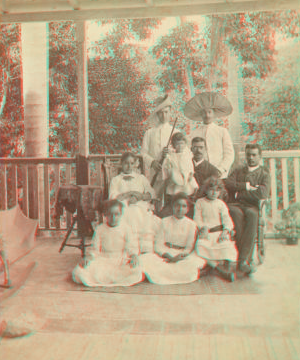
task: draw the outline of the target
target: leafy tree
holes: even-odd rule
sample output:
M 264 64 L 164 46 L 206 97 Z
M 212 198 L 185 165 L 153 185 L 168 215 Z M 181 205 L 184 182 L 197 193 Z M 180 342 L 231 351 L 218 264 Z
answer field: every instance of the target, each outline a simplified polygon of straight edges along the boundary
M 77 48 L 75 38 L 75 26 L 74 22 L 54 22 L 49 24 L 49 126 L 49 151 L 52 156 L 74 156 L 78 149 L 78 114 L 77 91 Z
M 140 45 L 134 44 L 138 40 L 145 40 L 151 33 L 151 29 L 155 27 L 161 22 L 157 19 L 122 19 L 102 21 L 102 24 L 110 24 L 111 26 L 106 36 L 93 44 L 93 52 L 97 56 L 89 58 L 89 113 L 90 135 L 90 149 L 92 153 L 109 153 L 118 152 L 128 149 L 139 148 L 143 133 L 146 118 L 149 114 L 149 108 L 150 104 L 147 97 L 147 92 L 154 85 L 149 72 L 149 63 L 143 50 Z
M 15 156 L 21 156 L 24 151 L 24 126 L 23 119 L 21 71 L 21 39 L 20 24 L 2 24 L 0 27 L 1 36 L 0 37 L 0 125 L 1 129 L 0 134 L 0 157 Z

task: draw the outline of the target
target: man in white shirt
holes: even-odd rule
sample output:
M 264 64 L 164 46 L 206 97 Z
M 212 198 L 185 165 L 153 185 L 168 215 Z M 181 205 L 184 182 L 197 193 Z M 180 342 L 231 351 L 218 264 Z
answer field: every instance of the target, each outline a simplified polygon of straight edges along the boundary
M 171 102 L 167 94 L 156 99 L 156 107 L 151 117 L 153 117 L 156 124 L 155 127 L 148 129 L 144 136 L 142 144 L 142 152 L 145 168 L 145 174 L 151 183 L 153 177 L 158 170 L 160 172 L 153 187 L 157 194 L 158 195 L 162 185 L 162 176 L 161 172 L 162 166 L 159 161 L 168 154 L 170 150 L 167 146 L 172 130 L 172 126 L 170 125 L 171 115 L 170 111 L 171 109 Z M 179 132 L 175 128 L 174 133 Z
M 232 112 L 232 108 L 228 100 L 220 94 L 208 92 L 195 95 L 186 105 L 184 113 L 190 119 L 203 122 L 191 134 L 191 138 L 199 137 L 205 139 L 206 145 L 206 159 L 219 170 L 221 178 L 227 178 L 230 168 L 234 161 L 234 149 L 228 130 L 225 128 L 217 125 L 213 122 L 219 117 L 226 116 Z

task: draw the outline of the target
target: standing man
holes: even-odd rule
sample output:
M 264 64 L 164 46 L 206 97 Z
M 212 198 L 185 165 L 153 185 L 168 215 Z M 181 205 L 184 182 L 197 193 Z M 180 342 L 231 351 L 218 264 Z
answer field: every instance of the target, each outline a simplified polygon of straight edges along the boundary
M 192 120 L 200 121 L 201 123 L 196 130 L 192 132 L 191 137 L 200 137 L 205 138 L 207 154 L 207 160 L 219 170 L 222 179 L 227 177 L 231 166 L 234 160 L 234 148 L 229 133 L 226 128 L 219 126 L 214 123 L 216 119 L 222 117 L 230 115 L 232 111 L 232 106 L 226 98 L 220 94 L 212 92 L 206 92 L 195 95 L 186 105 L 184 111 L 185 116 Z
M 247 165 L 236 169 L 225 182 L 230 196 L 233 202 L 228 205 L 230 213 L 235 225 L 236 237 L 236 244 L 239 252 L 238 263 L 238 271 L 246 275 L 256 271 L 255 267 L 252 263 L 252 258 L 258 226 L 259 201 L 268 197 L 270 190 L 270 174 L 268 169 L 260 165 L 261 159 L 261 147 L 257 144 L 247 144 L 245 149 Z
M 156 107 L 151 117 L 153 117 L 155 121 L 155 127 L 147 130 L 144 136 L 142 146 L 142 153 L 145 165 L 145 173 L 150 182 L 157 171 L 161 171 L 162 167 L 160 160 L 168 154 L 170 150 L 166 147 L 172 131 L 172 126 L 170 125 L 171 115 L 170 111 L 171 109 L 171 102 L 167 94 L 157 98 L 155 102 Z M 160 172 L 153 187 L 157 195 L 158 195 L 163 183 L 161 172 Z M 176 128 L 173 133 L 180 132 Z

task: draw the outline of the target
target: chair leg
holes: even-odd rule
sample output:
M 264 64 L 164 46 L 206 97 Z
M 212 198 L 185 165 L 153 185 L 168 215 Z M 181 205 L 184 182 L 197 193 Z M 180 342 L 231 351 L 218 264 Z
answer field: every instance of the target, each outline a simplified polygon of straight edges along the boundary
M 85 239 L 84 235 L 81 239 L 81 240 L 80 244 L 78 248 L 81 250 L 82 258 L 84 259 L 86 255 L 86 247 L 85 243 Z
M 68 239 L 73 230 L 75 224 L 77 220 L 77 218 L 78 217 L 74 216 L 73 215 L 71 224 L 63 241 L 59 250 L 60 254 L 61 253 L 66 245 Z
M 1 285 L 0 283 L 0 287 L 9 288 L 11 287 L 11 281 L 9 271 L 9 267 L 8 262 L 5 255 L 4 251 L 0 251 L 0 257 L 2 261 L 4 268 L 4 283 Z

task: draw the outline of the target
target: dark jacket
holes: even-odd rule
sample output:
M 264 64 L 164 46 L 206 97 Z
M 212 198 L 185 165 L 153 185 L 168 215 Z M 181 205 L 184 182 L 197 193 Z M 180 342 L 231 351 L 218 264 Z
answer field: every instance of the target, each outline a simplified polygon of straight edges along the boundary
M 232 174 L 225 180 L 225 184 L 229 194 L 229 202 L 238 202 L 246 205 L 253 206 L 258 206 L 259 200 L 264 199 L 268 197 L 270 192 L 270 174 L 268 169 L 262 166 L 250 173 L 247 165 L 234 170 Z M 258 184 L 258 189 L 253 191 L 246 191 L 246 183 L 249 182 L 251 186 L 257 186 Z
M 206 160 L 204 160 L 197 166 L 196 167 L 193 161 L 194 167 L 194 176 L 198 184 L 199 188 L 197 192 L 197 197 L 202 197 L 204 196 L 203 191 L 203 185 L 206 179 L 207 179 L 212 176 L 220 177 L 219 176 L 219 170 L 209 162 Z

